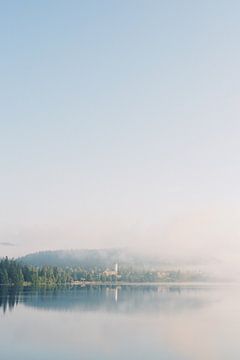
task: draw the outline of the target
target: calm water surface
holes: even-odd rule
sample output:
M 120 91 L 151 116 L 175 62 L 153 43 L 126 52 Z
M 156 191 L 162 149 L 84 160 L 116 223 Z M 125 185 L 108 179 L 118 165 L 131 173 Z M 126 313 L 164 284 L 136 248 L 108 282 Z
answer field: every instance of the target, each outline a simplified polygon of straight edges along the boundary
M 0 288 L 0 360 L 121 360 L 125 359 L 164 360 L 240 360 L 240 287 L 236 285 L 221 286 L 217 285 L 213 286 L 188 285 L 182 286 L 174 285 L 160 286 L 132 286 L 110 287 L 103 286 L 62 288 L 51 290 L 44 289 L 38 290 L 30 289 Z

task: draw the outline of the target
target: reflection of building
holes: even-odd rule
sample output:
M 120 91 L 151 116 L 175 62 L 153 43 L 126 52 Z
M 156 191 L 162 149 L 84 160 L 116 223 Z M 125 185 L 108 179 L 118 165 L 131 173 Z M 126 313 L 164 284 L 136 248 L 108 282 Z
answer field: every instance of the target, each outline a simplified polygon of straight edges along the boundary
M 121 288 L 120 287 L 116 287 L 115 292 L 115 301 L 117 304 L 118 300 L 119 291 Z

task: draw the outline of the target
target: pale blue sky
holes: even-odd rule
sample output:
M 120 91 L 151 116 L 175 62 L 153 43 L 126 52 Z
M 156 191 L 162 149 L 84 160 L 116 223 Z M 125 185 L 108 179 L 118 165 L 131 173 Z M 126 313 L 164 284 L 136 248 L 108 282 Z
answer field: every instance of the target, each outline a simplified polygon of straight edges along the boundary
M 209 243 L 211 252 L 235 251 L 240 238 L 240 202 L 239 122 L 240 78 L 239 21 L 240 5 L 239 1 L 148 1 L 16 1 L 0 1 L 0 94 L 1 98 L 0 117 L 0 243 L 11 243 L 17 246 L 0 245 L 0 255 L 14 255 L 42 249 L 120 246 L 147 246 L 163 252 L 168 247 L 200 252 Z

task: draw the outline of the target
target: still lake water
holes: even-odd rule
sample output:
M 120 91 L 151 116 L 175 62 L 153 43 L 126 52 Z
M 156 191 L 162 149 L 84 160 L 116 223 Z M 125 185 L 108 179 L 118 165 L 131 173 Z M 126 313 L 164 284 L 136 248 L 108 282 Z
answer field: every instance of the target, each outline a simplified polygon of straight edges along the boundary
M 121 360 L 125 359 L 142 360 L 240 360 L 240 285 L 171 285 L 147 286 L 141 285 L 116 287 L 98 286 L 61 288 L 57 289 L 30 289 L 0 288 L 0 360 Z

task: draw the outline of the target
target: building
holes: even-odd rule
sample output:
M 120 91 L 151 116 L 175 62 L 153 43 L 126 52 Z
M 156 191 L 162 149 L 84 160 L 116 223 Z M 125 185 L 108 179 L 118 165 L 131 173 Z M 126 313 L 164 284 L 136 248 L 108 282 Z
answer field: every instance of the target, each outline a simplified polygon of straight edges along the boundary
M 104 275 L 109 276 L 118 276 L 118 263 L 116 263 L 114 269 L 115 270 L 111 270 L 107 269 L 103 272 Z

